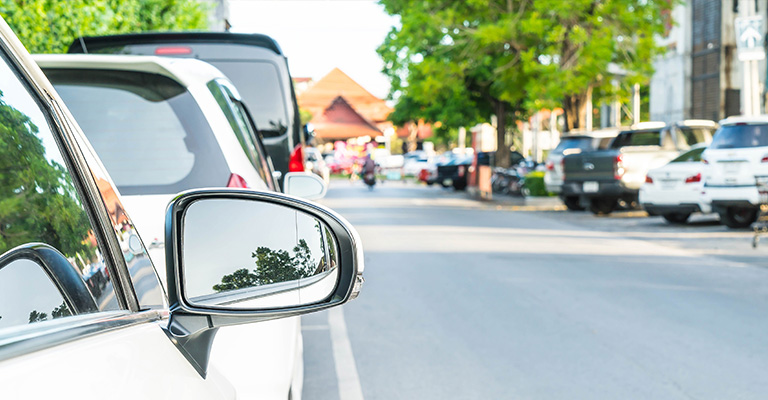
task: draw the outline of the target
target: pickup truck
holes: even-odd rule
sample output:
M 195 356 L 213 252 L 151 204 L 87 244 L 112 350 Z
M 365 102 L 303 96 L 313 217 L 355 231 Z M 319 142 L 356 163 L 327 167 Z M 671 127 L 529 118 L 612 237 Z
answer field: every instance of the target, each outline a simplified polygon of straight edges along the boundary
M 569 155 L 563 158 L 564 182 L 560 195 L 561 199 L 573 202 L 577 198 L 580 205 L 599 215 L 612 213 L 618 206 L 636 207 L 639 189 L 645 182 L 647 172 L 651 169 L 663 166 L 696 143 L 709 143 L 717 126 L 715 122 L 703 120 L 686 120 L 668 126 L 659 122 L 647 122 L 634 125 L 628 130 L 622 131 L 611 143 L 607 149 Z

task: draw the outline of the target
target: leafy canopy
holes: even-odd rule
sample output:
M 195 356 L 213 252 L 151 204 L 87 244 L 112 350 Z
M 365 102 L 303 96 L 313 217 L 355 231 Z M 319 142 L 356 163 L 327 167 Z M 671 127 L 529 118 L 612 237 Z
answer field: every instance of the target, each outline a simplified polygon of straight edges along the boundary
M 2 0 L 0 4 L 0 14 L 6 21 L 31 53 L 64 53 L 75 38 L 81 36 L 175 30 L 203 30 L 207 28 L 209 5 L 192 0 Z

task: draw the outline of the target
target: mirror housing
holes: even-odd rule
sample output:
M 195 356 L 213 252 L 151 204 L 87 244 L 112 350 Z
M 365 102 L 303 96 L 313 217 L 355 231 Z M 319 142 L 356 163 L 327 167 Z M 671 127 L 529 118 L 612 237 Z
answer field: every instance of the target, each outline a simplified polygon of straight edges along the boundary
M 284 193 L 310 200 L 316 200 L 324 197 L 327 191 L 327 188 L 324 181 L 315 174 L 306 172 L 291 172 L 286 174 L 283 186 L 284 188 Z
M 203 189 L 184 192 L 176 196 L 169 205 L 166 212 L 166 256 L 168 291 L 170 314 L 168 325 L 164 330 L 177 347 L 201 375 L 205 378 L 211 347 L 218 327 L 250 323 L 286 317 L 296 316 L 337 306 L 357 297 L 363 282 L 363 259 L 362 244 L 356 231 L 344 218 L 319 204 L 274 192 L 262 192 L 239 189 Z M 248 309 L 206 304 L 190 301 L 185 291 L 184 244 L 185 218 L 191 205 L 212 201 L 242 204 L 244 202 L 267 203 L 274 207 L 292 210 L 316 219 L 332 234 L 335 241 L 337 260 L 337 283 L 328 296 L 309 304 L 284 304 L 268 308 Z M 222 215 L 214 221 L 219 224 L 225 224 L 237 216 Z M 233 241 L 243 237 L 242 232 L 232 232 Z M 269 226 L 262 226 L 254 229 L 274 229 Z M 205 231 L 205 227 L 197 227 L 197 231 Z

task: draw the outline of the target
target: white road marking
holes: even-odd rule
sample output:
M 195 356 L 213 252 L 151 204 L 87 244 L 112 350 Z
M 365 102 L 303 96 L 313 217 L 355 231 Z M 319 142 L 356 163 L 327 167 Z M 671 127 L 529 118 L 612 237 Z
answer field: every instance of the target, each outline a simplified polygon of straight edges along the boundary
M 348 335 L 342 307 L 336 307 L 328 310 L 328 320 L 335 364 L 340 400 L 364 400 L 355 361 Z
M 328 330 L 331 328 L 327 325 L 302 325 L 302 330 L 305 331 L 321 331 Z

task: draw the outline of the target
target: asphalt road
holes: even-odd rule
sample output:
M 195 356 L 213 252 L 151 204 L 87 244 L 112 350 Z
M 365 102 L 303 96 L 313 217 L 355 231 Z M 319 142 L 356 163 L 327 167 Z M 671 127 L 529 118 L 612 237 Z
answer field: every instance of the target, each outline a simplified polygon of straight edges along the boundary
M 710 217 L 697 217 L 690 226 L 672 227 L 659 218 L 645 218 L 635 213 L 622 213 L 606 218 L 562 211 L 531 211 L 468 200 L 462 193 L 390 182 L 369 192 L 363 185 L 334 180 L 324 203 L 338 211 L 357 227 L 365 245 L 366 281 L 361 296 L 334 314 L 325 312 L 302 317 L 305 359 L 304 399 L 647 399 L 764 399 L 768 393 L 768 241 L 763 248 L 751 249 L 749 232 L 729 232 Z

